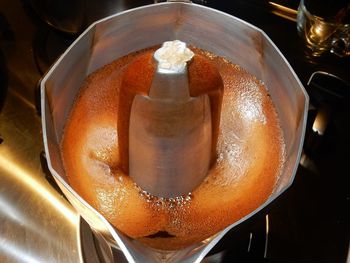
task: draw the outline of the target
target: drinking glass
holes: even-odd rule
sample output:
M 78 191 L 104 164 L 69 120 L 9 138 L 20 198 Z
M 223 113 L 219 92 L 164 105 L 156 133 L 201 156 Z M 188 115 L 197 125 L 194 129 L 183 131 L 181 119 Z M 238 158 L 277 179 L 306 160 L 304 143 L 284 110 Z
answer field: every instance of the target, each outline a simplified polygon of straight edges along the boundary
M 299 35 L 304 39 L 307 47 L 311 53 L 312 56 L 317 57 L 325 53 L 330 52 L 340 57 L 350 56 L 350 3 L 347 1 L 323 1 L 301 0 L 298 10 L 297 21 L 297 27 Z

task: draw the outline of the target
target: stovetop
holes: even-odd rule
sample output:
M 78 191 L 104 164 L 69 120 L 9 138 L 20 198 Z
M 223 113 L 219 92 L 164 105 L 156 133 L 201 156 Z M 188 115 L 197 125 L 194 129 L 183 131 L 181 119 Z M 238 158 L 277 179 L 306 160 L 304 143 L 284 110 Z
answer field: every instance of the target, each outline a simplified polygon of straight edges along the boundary
M 349 262 L 350 212 L 349 155 L 350 140 L 349 131 L 350 101 L 350 57 L 341 59 L 329 53 L 317 59 L 308 56 L 302 40 L 298 37 L 295 19 L 298 0 L 281 0 L 272 2 L 260 0 L 244 1 L 207 0 L 200 3 L 226 12 L 256 25 L 267 33 L 288 60 L 308 92 L 311 100 L 304 151 L 293 185 L 267 208 L 234 229 L 212 250 L 206 262 Z M 79 26 L 75 34 L 61 32 L 57 26 L 41 13 L 38 3 L 46 1 L 13 0 L 0 2 L 0 262 L 87 262 L 83 249 L 78 244 L 81 237 L 82 224 L 77 214 L 60 192 L 51 176 L 46 169 L 41 134 L 38 82 L 54 61 L 74 40 L 90 20 L 86 19 Z M 152 2 L 139 0 L 135 1 L 118 1 L 118 11 Z M 73 9 L 71 5 L 80 1 L 61 1 L 70 15 Z M 279 5 L 289 7 L 293 10 L 283 9 Z M 320 119 L 323 127 L 317 126 Z M 95 17 L 104 14 L 96 12 Z

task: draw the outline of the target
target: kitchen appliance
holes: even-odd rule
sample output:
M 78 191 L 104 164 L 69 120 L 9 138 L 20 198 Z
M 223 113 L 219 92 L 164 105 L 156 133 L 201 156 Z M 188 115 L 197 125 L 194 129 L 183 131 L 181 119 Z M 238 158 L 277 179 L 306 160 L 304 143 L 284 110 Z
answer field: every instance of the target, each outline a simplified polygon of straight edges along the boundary
M 266 34 L 257 28 L 241 20 L 219 11 L 191 3 L 175 2 L 168 2 L 129 10 L 101 20 L 91 25 L 67 50 L 50 69 L 41 82 L 42 114 L 43 134 L 46 154 L 49 168 L 63 193 L 94 230 L 101 234 L 112 246 L 117 244 L 129 261 L 161 261 L 168 257 L 169 262 L 180 260 L 190 262 L 199 262 L 220 239 L 233 227 L 248 218 L 267 205 L 292 184 L 301 153 L 306 121 L 308 105 L 308 97 L 304 89 L 290 66 Z M 241 66 L 264 82 L 268 89 L 280 119 L 286 146 L 286 160 L 283 171 L 277 183 L 276 189 L 266 203 L 248 215 L 216 235 L 201 243 L 172 253 L 155 252 L 132 240 L 115 229 L 96 211 L 88 204 L 70 187 L 65 175 L 60 155 L 59 145 L 67 116 L 83 80 L 90 73 L 119 57 L 138 50 L 161 43 L 170 39 L 180 39 L 186 42 L 224 57 Z
M 210 252 L 203 262 L 318 262 L 322 263 L 335 262 L 346 262 L 349 248 L 349 179 L 343 171 L 348 169 L 348 150 L 350 146 L 347 121 L 350 109 L 346 97 L 338 96 L 331 105 L 332 113 L 329 117 L 327 128 L 322 136 L 311 131 L 319 104 L 314 102 L 312 90 L 322 91 L 325 101 L 338 85 L 324 75 L 315 81 L 308 82 L 313 72 L 319 71 L 338 76 L 346 82 L 350 82 L 349 74 L 350 60 L 327 55 L 317 59 L 310 58 L 305 55 L 305 46 L 297 34 L 295 19 L 298 1 L 286 0 L 266 1 L 258 0 L 212 1 L 208 0 L 201 3 L 243 19 L 261 28 L 276 44 L 293 68 L 311 97 L 307 128 L 305 149 L 293 183 L 281 196 L 264 209 L 228 232 Z M 73 207 L 67 202 L 47 167 L 42 143 L 40 113 L 40 93 L 36 85 L 40 78 L 68 46 L 76 39 L 77 35 L 63 34 L 42 21 L 33 10 L 29 0 L 0 1 L 0 192 L 0 262 L 104 262 L 100 248 L 96 249 L 97 239 L 87 223 L 80 223 Z M 146 4 L 148 1 L 134 1 L 136 5 Z M 346 84 L 338 87 L 346 90 Z

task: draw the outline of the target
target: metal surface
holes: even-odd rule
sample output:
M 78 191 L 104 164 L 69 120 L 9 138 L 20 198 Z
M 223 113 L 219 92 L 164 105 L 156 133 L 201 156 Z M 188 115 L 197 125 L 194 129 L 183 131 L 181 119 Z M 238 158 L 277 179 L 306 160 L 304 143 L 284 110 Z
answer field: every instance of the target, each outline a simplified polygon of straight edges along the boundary
M 20 2 L 14 2 L 10 4 L 6 1 L 0 1 L 0 64 L 4 55 L 6 65 L 6 72 L 0 72 L 0 89 L 6 91 L 0 93 L 0 193 L 0 262 L 80 262 L 80 257 L 78 252 L 76 230 L 78 223 L 78 217 L 75 211 L 63 196 L 58 193 L 49 183 L 41 169 L 40 154 L 43 149 L 41 134 L 41 122 L 34 105 L 34 92 L 40 75 L 36 70 L 30 47 L 35 30 L 35 26 L 22 9 Z M 5 22 L 11 25 L 6 38 L 3 33 Z M 6 83 L 2 82 L 5 75 Z M 12 21 L 17 20 L 18 24 Z
M 119 248 L 111 247 L 109 245 L 97 232 L 92 231 L 90 227 L 82 217 L 80 217 L 79 230 L 80 234 L 79 243 L 79 252 L 81 253 L 84 263 L 112 263 L 110 262 L 119 263 L 126 263 L 127 261 L 123 254 Z M 225 254 L 225 250 L 221 250 L 218 252 L 207 256 L 203 259 L 202 263 L 217 263 L 222 262 Z M 247 250 L 250 251 L 251 242 L 252 238 L 252 233 L 250 233 L 250 237 Z
M 227 58 L 233 62 L 239 64 L 265 83 L 275 104 L 284 134 L 286 146 L 286 162 L 275 192 L 263 205 L 200 246 L 189 248 L 185 251 L 180 251 L 181 256 L 189 262 L 202 259 L 213 246 L 232 228 L 262 209 L 290 186 L 293 181 L 301 153 L 307 113 L 308 97 L 306 93 L 291 67 L 266 34 L 257 28 L 241 20 L 218 11 L 194 4 L 174 3 L 166 3 L 134 9 L 102 20 L 88 28 L 62 56 L 43 79 L 42 86 L 43 129 L 45 148 L 48 158 L 50 170 L 56 178 L 67 197 L 93 228 L 99 229 L 108 237 L 108 230 L 129 260 L 136 260 L 156 259 L 153 253 L 119 233 L 108 224 L 105 219 L 94 210 L 74 192 L 66 180 L 60 157 L 58 144 L 62 136 L 63 129 L 66 118 L 83 79 L 90 73 L 120 56 L 149 46 L 161 43 L 169 39 L 179 39 Z
M 212 126 L 211 109 L 208 95 L 204 94 L 196 97 L 191 97 L 190 93 L 187 64 L 195 54 L 187 48 L 185 43 L 178 41 L 169 41 L 164 43 L 162 48 L 158 49 L 154 54 L 154 58 L 158 63 L 148 95 L 136 94 L 131 107 L 129 131 L 129 175 L 137 185 L 149 193 L 160 197 L 169 198 L 187 195 L 204 180 L 208 172 L 211 158 L 212 146 Z M 192 53 L 187 58 L 182 51 L 187 49 L 187 53 Z M 175 49 L 176 45 L 183 45 L 177 53 Z M 171 44 L 173 48 L 164 48 L 165 43 Z M 161 59 L 159 54 L 167 52 Z M 164 63 L 166 67 L 162 67 Z

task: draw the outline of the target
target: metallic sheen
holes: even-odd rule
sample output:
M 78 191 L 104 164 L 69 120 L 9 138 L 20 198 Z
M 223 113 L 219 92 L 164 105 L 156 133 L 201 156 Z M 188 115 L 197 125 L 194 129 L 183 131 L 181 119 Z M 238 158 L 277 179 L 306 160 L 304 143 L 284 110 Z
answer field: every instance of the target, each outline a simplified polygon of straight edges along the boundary
M 8 79 L 7 88 L 7 93 L 4 99 L 4 104 L 0 103 L 0 135 L 1 139 L 0 146 L 0 263 L 29 262 L 33 263 L 46 262 L 58 263 L 63 262 L 72 263 L 81 262 L 78 246 L 77 234 L 79 218 L 74 209 L 62 195 L 58 193 L 45 177 L 41 167 L 40 155 L 44 148 L 41 135 L 41 122 L 36 110 L 34 100 L 35 91 L 40 75 L 34 62 L 31 45 L 36 27 L 24 12 L 21 1 L 8 2 L 1 0 L 0 5 L 1 21 L 10 21 L 12 38 L 0 38 L 0 55 L 5 54 Z M 16 24 L 12 20 L 17 20 Z
M 185 43 L 176 40 L 163 43 L 163 46 L 154 53 L 154 57 L 157 63 L 157 69 L 154 74 L 150 90 L 148 95 L 136 95 L 131 108 L 129 132 L 129 174 L 136 184 L 149 193 L 161 197 L 168 198 L 187 195 L 204 180 L 208 172 L 212 148 L 212 122 L 209 98 L 206 94 L 196 97 L 190 96 L 187 62 L 191 60 L 193 53 L 187 48 Z M 178 55 L 171 48 L 165 49 L 165 44 L 174 45 L 181 43 L 182 49 L 186 48 L 191 56 L 186 56 L 180 51 Z

